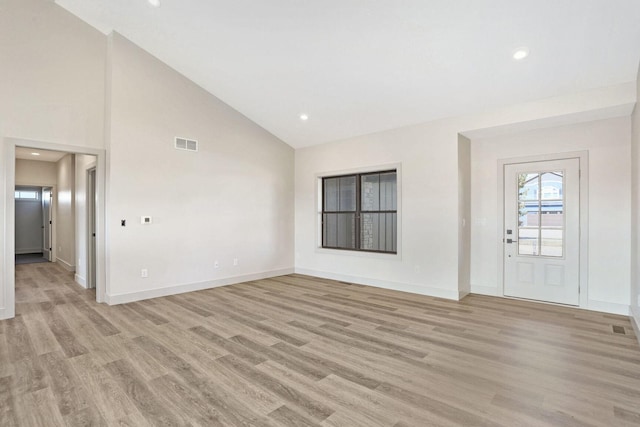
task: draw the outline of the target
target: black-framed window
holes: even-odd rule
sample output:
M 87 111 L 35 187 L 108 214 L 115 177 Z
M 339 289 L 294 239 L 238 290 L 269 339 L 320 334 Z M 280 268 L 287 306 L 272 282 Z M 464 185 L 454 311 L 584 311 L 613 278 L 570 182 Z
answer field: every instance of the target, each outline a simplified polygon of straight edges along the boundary
M 397 170 L 392 170 L 327 177 L 322 178 L 322 247 L 326 248 L 387 253 L 397 253 Z

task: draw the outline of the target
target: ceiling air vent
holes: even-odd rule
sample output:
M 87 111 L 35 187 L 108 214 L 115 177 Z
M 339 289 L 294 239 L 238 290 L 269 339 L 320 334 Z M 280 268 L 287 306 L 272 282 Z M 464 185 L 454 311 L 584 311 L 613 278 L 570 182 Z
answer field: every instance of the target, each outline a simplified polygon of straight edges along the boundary
M 189 139 L 176 137 L 175 140 L 175 148 L 180 150 L 193 151 L 198 151 L 198 141 Z

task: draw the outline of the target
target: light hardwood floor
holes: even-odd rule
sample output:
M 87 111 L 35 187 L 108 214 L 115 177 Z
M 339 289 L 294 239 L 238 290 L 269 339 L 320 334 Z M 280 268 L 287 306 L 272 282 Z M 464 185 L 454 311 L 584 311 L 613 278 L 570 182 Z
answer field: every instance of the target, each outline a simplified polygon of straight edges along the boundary
M 72 275 L 53 264 L 31 264 L 16 266 L 17 318 L 0 322 L 0 426 L 183 426 L 398 426 L 464 425 L 469 426 L 613 426 L 640 425 L 640 349 L 628 318 L 555 306 L 473 295 L 457 302 L 296 275 L 292 275 L 112 307 L 94 303 L 95 294 L 74 284 Z

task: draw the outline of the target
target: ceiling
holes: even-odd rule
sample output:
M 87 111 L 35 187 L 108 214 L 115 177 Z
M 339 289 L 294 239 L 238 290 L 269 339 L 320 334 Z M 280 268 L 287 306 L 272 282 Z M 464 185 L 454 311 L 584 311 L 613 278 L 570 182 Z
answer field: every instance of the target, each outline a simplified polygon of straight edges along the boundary
M 57 162 L 68 153 L 66 152 L 54 151 L 38 149 L 21 147 L 15 147 L 15 155 L 16 159 L 32 160 L 50 162 Z M 38 153 L 36 155 L 32 153 Z
M 293 147 L 302 147 L 446 117 L 472 113 L 498 107 L 632 81 L 636 79 L 640 57 L 640 0 L 323 0 L 161 0 L 161 7 L 152 8 L 146 0 L 55 0 L 59 4 L 104 33 L 114 30 L 136 43 Z M 513 51 L 522 45 L 528 48 L 531 55 L 522 61 L 513 60 Z M 299 119 L 301 112 L 309 115 L 307 122 Z

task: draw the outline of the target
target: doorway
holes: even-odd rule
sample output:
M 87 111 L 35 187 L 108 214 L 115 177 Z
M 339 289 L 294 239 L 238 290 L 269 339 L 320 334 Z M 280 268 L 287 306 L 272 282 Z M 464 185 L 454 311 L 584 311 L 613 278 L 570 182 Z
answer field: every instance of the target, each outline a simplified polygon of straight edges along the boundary
M 504 269 L 503 284 L 503 296 L 542 301 L 576 306 L 580 305 L 581 224 L 580 157 L 512 163 L 503 164 L 503 247 L 502 256 Z
M 95 221 L 96 225 L 95 250 L 96 255 L 95 274 L 96 302 L 104 302 L 108 291 L 106 281 L 105 241 L 104 237 L 105 223 L 105 151 L 101 149 L 6 137 L 4 138 L 5 150 L 0 160 L 4 166 L 4 186 L 0 200 L 0 216 L 4 215 L 5 227 L 0 227 L 0 233 L 2 269 L 0 287 L 0 319 L 15 317 L 15 199 L 13 195 L 16 181 L 16 149 L 25 148 L 54 151 L 72 154 L 94 156 L 94 160 L 96 172 L 95 177 Z M 86 228 L 86 220 L 76 222 Z M 53 258 L 57 255 L 56 249 L 53 245 Z M 86 257 L 82 257 L 82 263 L 86 262 Z M 83 246 L 86 239 L 81 239 Z M 84 229 L 80 235 L 84 235 Z M 56 239 L 54 230 L 54 241 Z
M 44 188 L 34 186 L 16 185 L 14 194 L 15 204 L 15 260 L 16 264 L 23 264 L 38 263 L 50 261 L 48 255 L 51 241 L 46 239 L 45 222 L 49 219 L 50 209 L 46 209 L 45 201 L 50 202 Z

